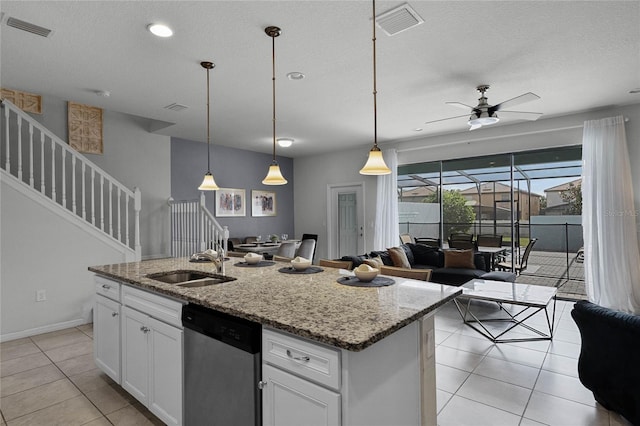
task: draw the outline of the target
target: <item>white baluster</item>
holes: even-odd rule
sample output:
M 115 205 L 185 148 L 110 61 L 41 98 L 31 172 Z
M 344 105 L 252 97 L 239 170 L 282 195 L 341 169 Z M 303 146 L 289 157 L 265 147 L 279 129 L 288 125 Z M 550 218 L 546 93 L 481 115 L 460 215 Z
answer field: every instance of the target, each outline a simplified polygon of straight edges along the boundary
M 130 245 L 130 238 L 129 233 L 130 235 L 129 228 L 129 201 L 130 197 L 126 194 L 125 217 L 125 226 L 126 244 L 128 248 Z
M 55 142 L 52 137 L 51 142 L 51 152 L 52 150 L 51 159 L 52 164 L 51 171 L 52 178 L 51 181 L 51 186 L 52 190 L 51 195 L 51 199 L 55 202 L 57 202 L 56 191 L 56 186 L 55 165 L 55 146 L 56 148 Z
M 62 170 L 61 174 L 62 180 L 62 203 L 61 203 L 63 207 L 67 208 L 66 195 L 66 151 L 63 147 L 61 150 L 61 158 Z
M 82 169 L 81 178 L 82 176 L 81 185 L 81 195 L 80 193 L 82 204 L 82 218 L 86 220 L 86 195 L 85 190 L 86 168 L 86 164 L 83 160 L 82 165 Z
M 113 184 L 111 180 L 109 182 L 109 230 L 110 228 L 109 235 L 113 237 L 113 201 L 112 197 L 113 189 Z
M 34 182 L 33 161 L 33 152 L 34 148 L 33 135 L 33 126 L 30 122 L 29 125 L 29 138 L 30 144 L 29 142 L 30 150 L 29 148 L 30 156 L 30 168 L 29 166 L 30 178 L 29 182 L 32 189 L 34 186 Z
M 18 116 L 17 119 L 17 124 L 18 146 L 17 144 L 18 152 L 18 170 L 17 175 L 18 179 L 22 181 L 22 131 L 21 127 L 22 123 L 22 117 Z
M 90 188 L 91 195 L 91 222 L 94 227 L 96 223 L 95 220 L 95 208 L 96 210 L 95 203 L 95 169 L 91 168 L 91 190 Z
M 121 189 L 118 185 L 117 190 L 117 219 L 118 217 L 117 224 L 118 238 L 116 239 L 121 242 L 122 215 L 121 206 Z
M 72 188 L 72 210 L 75 215 L 77 211 L 76 194 L 76 156 L 72 154 L 72 160 L 71 164 L 72 172 L 71 170 Z
M 5 130 L 6 152 L 6 158 L 5 169 L 9 174 L 10 172 L 10 146 L 9 123 L 9 116 L 10 112 L 9 108 L 6 106 L 4 107 L 5 125 Z
M 104 177 L 101 173 L 100 186 L 100 208 L 101 228 L 103 232 L 105 232 L 104 213 L 105 210 L 104 205 L 105 205 L 104 200 Z
M 44 161 L 45 163 L 44 154 L 44 149 L 45 141 L 44 134 L 41 130 L 40 133 L 40 156 L 41 174 L 40 191 L 44 196 L 45 192 L 45 174 Z
M 141 193 L 137 186 L 134 190 L 134 196 L 135 196 L 134 200 L 135 220 L 135 249 L 137 260 L 141 260 L 141 254 L 140 233 L 139 218 L 141 207 Z

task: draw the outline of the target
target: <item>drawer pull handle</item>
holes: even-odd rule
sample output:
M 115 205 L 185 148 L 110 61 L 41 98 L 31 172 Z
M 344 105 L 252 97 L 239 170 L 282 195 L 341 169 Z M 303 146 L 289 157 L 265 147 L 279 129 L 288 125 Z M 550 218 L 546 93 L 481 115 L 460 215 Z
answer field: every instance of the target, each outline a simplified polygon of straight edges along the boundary
M 108 290 L 112 287 L 111 286 L 107 284 L 103 284 L 102 287 L 103 289 Z
M 267 381 L 259 381 L 258 384 L 258 389 L 262 390 L 263 389 L 267 386 Z
M 150 330 L 149 328 L 145 326 L 141 326 L 140 329 L 143 333 L 147 334 Z
M 297 357 L 293 355 L 289 349 L 287 349 L 286 353 L 288 357 L 292 358 L 292 359 L 297 361 L 308 362 L 310 361 L 310 357 L 306 356 L 299 356 Z
M 112 312 L 112 317 L 114 317 L 118 316 L 118 312 Z

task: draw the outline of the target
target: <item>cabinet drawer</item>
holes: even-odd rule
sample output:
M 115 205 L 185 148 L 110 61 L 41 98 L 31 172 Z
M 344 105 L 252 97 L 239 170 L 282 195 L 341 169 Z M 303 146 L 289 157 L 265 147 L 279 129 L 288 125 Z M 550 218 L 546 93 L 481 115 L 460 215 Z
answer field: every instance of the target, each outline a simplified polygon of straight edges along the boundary
M 340 351 L 334 348 L 315 343 L 269 329 L 263 329 L 262 342 L 262 355 L 264 361 L 300 376 L 336 390 L 340 389 Z
M 121 300 L 120 295 L 120 288 L 121 286 L 119 282 L 108 279 L 101 276 L 94 276 L 95 288 L 96 293 L 118 302 Z
M 122 304 L 128 306 L 166 323 L 182 329 L 181 315 L 183 303 L 171 298 L 167 296 L 162 296 L 125 285 L 122 285 Z

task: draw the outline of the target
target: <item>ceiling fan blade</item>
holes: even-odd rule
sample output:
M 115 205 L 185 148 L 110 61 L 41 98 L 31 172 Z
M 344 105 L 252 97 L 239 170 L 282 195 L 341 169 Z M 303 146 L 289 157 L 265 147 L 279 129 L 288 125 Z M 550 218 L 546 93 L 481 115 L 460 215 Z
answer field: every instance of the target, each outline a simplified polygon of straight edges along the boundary
M 534 121 L 538 119 L 543 113 L 534 112 L 514 111 L 500 111 L 500 117 L 527 120 Z
M 541 98 L 533 93 L 529 92 L 524 94 L 495 105 L 489 109 L 492 111 L 499 111 L 505 108 L 515 106 L 517 105 L 539 99 Z
M 425 122 L 425 124 L 429 124 L 439 122 L 448 120 L 453 119 L 464 117 L 468 117 L 469 115 L 470 114 L 466 114 L 464 115 L 450 117 L 442 119 Z
M 460 102 L 444 102 L 448 105 L 454 106 L 465 109 L 472 110 L 476 108 L 471 106 Z

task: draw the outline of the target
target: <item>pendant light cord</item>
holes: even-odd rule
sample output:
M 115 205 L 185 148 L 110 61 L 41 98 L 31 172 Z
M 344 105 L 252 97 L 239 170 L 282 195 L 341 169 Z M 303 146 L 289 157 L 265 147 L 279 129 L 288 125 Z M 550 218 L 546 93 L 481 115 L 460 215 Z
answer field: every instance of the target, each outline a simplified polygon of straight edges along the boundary
M 207 169 L 207 173 L 210 173 L 210 94 L 209 96 L 210 90 L 210 69 L 207 69 L 207 155 L 207 162 L 208 166 Z
M 376 15 L 375 0 L 372 0 L 373 16 L 372 23 L 373 21 L 373 36 L 372 40 L 373 44 L 373 89 L 374 111 L 374 147 L 377 148 L 377 89 L 376 82 L 377 78 L 376 73 Z
M 275 83 L 276 79 L 275 74 L 275 36 L 272 36 L 272 112 L 273 134 L 273 162 L 276 162 L 276 87 Z

